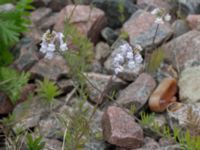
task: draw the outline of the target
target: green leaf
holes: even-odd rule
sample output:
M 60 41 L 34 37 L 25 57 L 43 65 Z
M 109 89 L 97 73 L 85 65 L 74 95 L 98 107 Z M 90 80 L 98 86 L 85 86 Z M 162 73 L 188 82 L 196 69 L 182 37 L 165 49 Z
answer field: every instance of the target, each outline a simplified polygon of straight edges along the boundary
M 153 74 L 159 67 L 161 63 L 164 59 L 164 51 L 160 48 L 155 50 L 154 50 L 150 57 L 149 61 L 147 65 L 146 71 L 149 73 Z
M 46 78 L 45 78 L 43 82 L 39 81 L 38 82 L 39 85 L 38 90 L 38 94 L 48 102 L 52 102 L 54 99 L 54 97 L 58 96 L 61 92 L 60 93 L 59 89 L 55 84 L 55 83 Z
M 25 86 L 27 83 L 29 78 L 29 74 L 24 72 L 20 73 L 19 73 L 12 69 L 3 67 L 1 68 L 0 69 L 0 91 L 2 91 L 6 93 L 10 98 L 13 104 L 15 104 L 20 97 L 21 91 L 24 85 Z

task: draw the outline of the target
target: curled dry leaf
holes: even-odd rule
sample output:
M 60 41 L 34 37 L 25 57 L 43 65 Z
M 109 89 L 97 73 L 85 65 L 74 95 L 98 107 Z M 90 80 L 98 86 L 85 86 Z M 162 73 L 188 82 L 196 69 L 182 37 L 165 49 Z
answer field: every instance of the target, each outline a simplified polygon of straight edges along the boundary
M 165 110 L 169 104 L 176 101 L 176 99 L 175 95 L 177 92 L 177 83 L 176 79 L 172 78 L 165 78 L 159 85 L 156 89 L 151 96 L 149 100 L 149 106 L 151 111 L 156 112 L 161 112 L 165 111 Z

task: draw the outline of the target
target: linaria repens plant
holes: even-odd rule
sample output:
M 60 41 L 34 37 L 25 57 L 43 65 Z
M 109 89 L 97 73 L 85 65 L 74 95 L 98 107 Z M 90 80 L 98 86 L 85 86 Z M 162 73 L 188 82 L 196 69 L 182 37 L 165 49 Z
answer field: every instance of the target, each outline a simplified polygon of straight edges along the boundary
M 138 67 L 138 65 L 142 63 L 143 59 L 140 53 L 142 50 L 141 46 L 140 45 L 136 45 L 133 50 L 132 47 L 127 43 L 122 45 L 121 44 L 118 48 L 120 49 L 120 52 L 115 55 L 114 58 L 113 64 L 115 68 L 114 70 L 114 74 L 116 75 L 121 72 L 122 72 L 124 68 L 123 69 L 123 65 L 127 62 L 129 70 L 130 69 L 134 69 Z
M 45 54 L 45 58 L 52 59 L 56 52 L 64 52 L 68 50 L 67 44 L 63 41 L 64 35 L 60 32 L 58 32 L 47 30 L 44 34 L 42 38 L 42 41 L 40 51 Z
M 1 68 L 0 69 L 0 91 L 2 91 L 4 92 L 8 95 L 14 105 L 20 97 L 21 92 L 22 88 L 22 87 L 26 85 L 29 79 L 29 74 L 24 72 L 20 73 L 17 72 L 13 69 L 3 67 Z

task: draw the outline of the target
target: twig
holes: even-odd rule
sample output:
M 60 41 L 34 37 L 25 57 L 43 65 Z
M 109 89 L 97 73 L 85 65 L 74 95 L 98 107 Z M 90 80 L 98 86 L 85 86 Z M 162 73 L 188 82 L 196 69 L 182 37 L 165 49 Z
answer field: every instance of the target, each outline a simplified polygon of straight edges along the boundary
M 69 101 L 76 91 L 78 89 L 75 87 L 67 96 L 65 100 L 65 105 L 68 104 Z

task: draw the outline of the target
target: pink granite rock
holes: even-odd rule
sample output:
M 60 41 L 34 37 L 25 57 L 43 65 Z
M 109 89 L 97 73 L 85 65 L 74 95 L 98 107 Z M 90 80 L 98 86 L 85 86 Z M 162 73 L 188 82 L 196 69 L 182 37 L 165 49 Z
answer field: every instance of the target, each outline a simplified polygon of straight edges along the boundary
M 143 11 L 144 10 L 139 10 L 135 13 L 134 13 L 128 21 L 124 23 L 122 30 L 123 31 L 127 33 L 129 37 L 130 44 L 134 46 L 134 45 L 138 44 L 142 46 L 145 49 L 152 49 L 154 48 L 154 44 L 158 46 L 159 45 L 163 42 L 170 38 L 172 36 L 173 32 L 172 28 L 166 23 L 162 24 L 160 24 L 158 30 L 157 28 L 157 24 L 155 23 L 155 19 L 156 17 L 149 12 Z M 154 40 L 156 29 L 157 31 L 156 37 L 153 45 L 153 38 Z
M 56 24 L 53 28 L 57 31 L 63 31 L 64 29 L 64 23 L 66 18 L 70 18 L 70 23 L 71 23 L 77 27 L 78 31 L 83 34 L 88 36 L 91 40 L 91 41 L 95 43 L 97 42 L 100 35 L 100 31 L 104 28 L 106 24 L 106 20 L 105 15 L 103 11 L 97 8 L 91 8 L 90 6 L 82 5 L 76 5 L 78 6 L 73 5 L 69 5 L 64 8 L 63 8 L 58 16 L 58 19 Z
M 191 29 L 195 29 L 200 30 L 200 15 L 190 14 L 192 15 L 188 15 L 186 19 L 186 20 L 188 23 L 188 24 Z
M 114 106 L 110 106 L 104 113 L 102 119 L 102 124 L 104 139 L 110 143 L 114 145 L 116 145 L 120 147 L 132 149 L 130 148 L 138 148 L 142 147 L 143 143 L 143 139 L 144 139 L 143 135 L 143 131 L 141 127 L 136 123 L 134 119 L 119 107 Z

